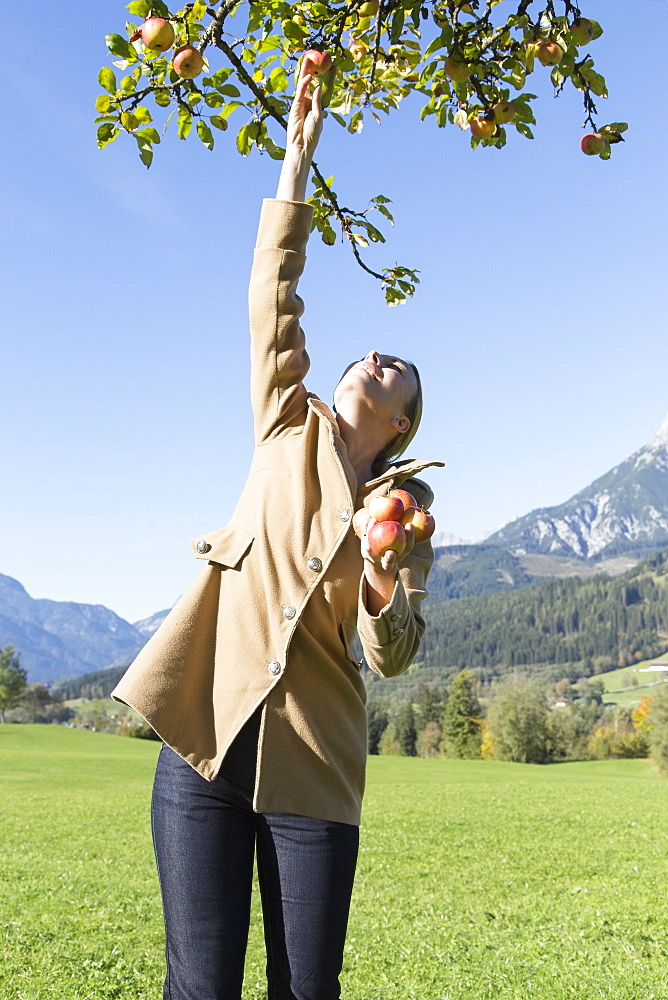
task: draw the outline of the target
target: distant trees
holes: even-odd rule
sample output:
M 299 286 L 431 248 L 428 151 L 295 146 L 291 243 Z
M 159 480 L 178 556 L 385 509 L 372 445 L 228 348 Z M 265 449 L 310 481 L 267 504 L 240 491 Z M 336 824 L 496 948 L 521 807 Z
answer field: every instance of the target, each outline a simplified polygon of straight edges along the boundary
M 481 720 L 482 710 L 477 694 L 478 680 L 471 670 L 463 670 L 455 677 L 449 695 L 443 718 L 443 736 L 441 748 L 446 755 L 459 758 L 479 758 L 482 738 Z
M 20 664 L 20 655 L 14 651 L 14 646 L 10 644 L 0 650 L 0 720 L 3 724 L 6 719 L 6 712 L 14 707 L 19 701 L 27 686 L 27 672 Z
M 550 712 L 545 692 L 542 687 L 533 680 L 519 678 L 506 681 L 499 689 L 492 703 L 488 718 L 488 726 L 491 734 L 495 757 L 520 763 L 545 763 L 549 758 L 550 733 L 549 716 Z
M 668 684 L 662 687 L 654 697 L 647 718 L 649 732 L 648 736 L 651 756 L 662 773 L 668 775 Z

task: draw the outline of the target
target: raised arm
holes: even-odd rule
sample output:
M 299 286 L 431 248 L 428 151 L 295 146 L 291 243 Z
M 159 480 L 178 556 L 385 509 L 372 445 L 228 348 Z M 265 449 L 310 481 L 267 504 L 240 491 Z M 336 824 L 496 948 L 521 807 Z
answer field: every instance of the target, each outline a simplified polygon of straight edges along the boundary
M 304 304 L 297 293 L 297 284 L 304 268 L 306 247 L 312 220 L 312 209 L 304 201 L 311 161 L 322 127 L 319 86 L 311 98 L 309 88 L 312 77 L 307 72 L 300 79 L 290 113 L 285 156 L 281 171 L 276 200 L 264 200 L 249 291 L 251 341 L 251 394 L 254 417 L 256 443 L 263 443 L 302 421 L 306 406 L 306 391 L 302 383 L 310 366 L 300 322 Z

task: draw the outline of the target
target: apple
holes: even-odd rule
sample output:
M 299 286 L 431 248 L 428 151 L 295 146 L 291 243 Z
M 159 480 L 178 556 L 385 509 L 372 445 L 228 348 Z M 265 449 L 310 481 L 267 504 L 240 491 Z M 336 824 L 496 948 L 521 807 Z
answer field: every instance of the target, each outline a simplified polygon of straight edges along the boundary
M 587 44 L 592 40 L 594 33 L 594 25 L 589 19 L 581 17 L 577 17 L 570 26 L 570 32 L 573 42 L 578 46 L 583 46 Z
M 413 518 L 419 509 L 417 506 L 408 506 L 404 508 L 404 512 L 401 518 L 400 523 L 405 527 L 408 525 L 413 523 Z
M 406 546 L 406 537 L 404 529 L 397 521 L 388 521 L 372 524 L 367 533 L 367 542 L 370 552 L 377 556 L 383 556 L 387 551 L 393 550 L 399 559 Z
M 468 80 L 470 75 L 470 69 L 467 63 L 448 57 L 444 63 L 444 70 L 447 76 L 456 83 L 462 83 Z
M 415 544 L 428 539 L 432 536 L 435 530 L 435 520 L 432 514 L 420 508 L 413 516 L 412 522 L 415 532 Z
M 358 538 L 362 538 L 365 532 L 366 526 L 370 516 L 367 508 L 362 508 L 354 513 L 352 520 L 353 529 Z
M 325 73 L 331 69 L 332 65 L 332 58 L 329 53 L 314 49 L 312 49 L 305 53 L 303 64 L 305 71 L 317 76 Z
M 371 499 L 369 504 L 368 511 L 369 515 L 377 522 L 394 521 L 399 522 L 404 512 L 404 506 L 401 500 L 396 497 L 382 496 L 376 496 Z
M 563 57 L 564 53 L 563 49 L 555 42 L 551 42 L 546 40 L 542 40 L 537 43 L 535 50 L 536 56 L 543 66 L 553 66 L 558 64 Z
M 510 123 L 513 119 L 515 114 L 515 109 L 514 104 L 510 101 L 500 101 L 494 105 L 492 109 L 495 123 L 500 124 Z
M 146 47 L 154 51 L 163 52 L 172 47 L 175 39 L 175 32 L 173 27 L 169 21 L 159 17 L 150 17 L 143 24 L 139 30 L 143 42 Z
M 204 62 L 203 57 L 199 50 L 191 45 L 186 45 L 178 49 L 175 53 L 173 59 L 173 67 L 175 72 L 184 79 L 192 79 L 198 76 L 202 71 Z
M 405 510 L 410 507 L 417 507 L 417 502 L 413 495 L 407 491 L 402 489 L 392 489 L 387 495 L 392 498 L 396 497 L 401 500 L 401 501 Z
M 476 138 L 483 139 L 491 138 L 496 132 L 496 126 L 493 120 L 482 116 L 476 116 L 469 121 L 471 132 Z
M 366 2 L 362 3 L 358 9 L 358 12 L 361 17 L 373 17 L 378 13 L 379 7 L 379 0 L 369 0 Z
M 352 57 L 355 62 L 360 62 L 364 57 L 367 51 L 367 47 L 361 42 L 356 40 L 350 43 L 350 50 Z
M 581 138 L 580 143 L 580 147 L 583 153 L 587 155 L 598 155 L 605 149 L 606 139 L 599 133 L 588 133 Z

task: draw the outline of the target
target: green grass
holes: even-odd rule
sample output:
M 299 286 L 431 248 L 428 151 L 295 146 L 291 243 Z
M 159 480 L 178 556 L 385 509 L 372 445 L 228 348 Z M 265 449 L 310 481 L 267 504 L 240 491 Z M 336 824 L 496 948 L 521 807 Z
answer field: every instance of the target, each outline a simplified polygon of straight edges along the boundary
M 636 664 L 597 675 L 604 682 L 606 695 L 604 700 L 606 704 L 616 704 L 626 708 L 636 705 L 644 695 L 651 696 L 657 692 L 659 685 L 667 682 L 668 668 L 665 674 L 652 672 L 648 673 L 641 672 L 642 668 L 649 667 L 653 662 L 668 660 L 668 651 L 660 656 L 643 661 Z M 634 678 L 638 681 L 637 686 L 625 686 L 625 681 L 629 678 Z
M 347 1000 L 664 1000 L 668 995 L 668 903 L 665 890 L 665 859 L 668 848 L 668 784 L 643 760 L 600 761 L 543 767 L 492 762 L 371 758 L 360 855 L 346 954 L 342 995 Z M 0 963 L 0 998 L 10 1000 L 155 1000 L 161 996 L 163 927 L 150 838 L 149 806 L 151 781 L 159 744 L 58 727 L 0 725 L 0 921 L 3 957 Z M 262 935 L 256 899 L 243 1000 L 264 998 Z

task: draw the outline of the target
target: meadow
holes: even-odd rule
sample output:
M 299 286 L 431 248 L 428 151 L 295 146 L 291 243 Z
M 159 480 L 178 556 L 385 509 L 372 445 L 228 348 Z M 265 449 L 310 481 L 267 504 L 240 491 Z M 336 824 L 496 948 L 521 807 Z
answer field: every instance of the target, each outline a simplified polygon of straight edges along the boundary
M 644 760 L 616 760 L 537 766 L 487 761 L 457 761 L 371 757 L 360 858 L 347 946 L 342 996 L 347 1000 L 664 1000 L 668 995 L 668 905 L 665 888 L 665 861 L 668 850 L 668 783 Z M 160 744 L 55 726 L 0 725 L 0 998 L 9 1000 L 160 1000 L 163 970 L 163 926 L 150 837 L 150 784 Z M 243 1000 L 261 1000 L 265 996 L 261 923 L 256 895 Z

